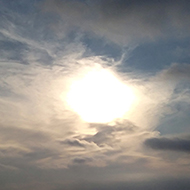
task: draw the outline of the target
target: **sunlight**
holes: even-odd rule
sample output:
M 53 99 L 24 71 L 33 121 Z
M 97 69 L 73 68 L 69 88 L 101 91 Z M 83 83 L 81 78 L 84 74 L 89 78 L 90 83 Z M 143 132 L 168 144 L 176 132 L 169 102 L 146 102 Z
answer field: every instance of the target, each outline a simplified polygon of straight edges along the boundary
M 70 89 L 67 95 L 67 102 L 71 109 L 77 113 L 84 121 L 92 123 L 107 123 L 113 121 L 114 119 L 123 117 L 130 108 L 133 102 L 134 102 L 135 96 L 131 88 L 123 83 L 115 76 L 109 71 L 105 69 L 96 69 L 87 73 L 79 80 L 75 81 L 71 84 Z

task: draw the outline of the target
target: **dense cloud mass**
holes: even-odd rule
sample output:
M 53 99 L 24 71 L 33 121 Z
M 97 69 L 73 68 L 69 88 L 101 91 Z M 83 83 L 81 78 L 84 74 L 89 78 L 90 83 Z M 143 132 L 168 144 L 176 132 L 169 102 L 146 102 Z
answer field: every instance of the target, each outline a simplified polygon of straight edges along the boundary
M 188 139 L 172 138 L 151 138 L 153 139 L 149 139 L 145 141 L 145 144 L 151 148 L 157 150 L 166 150 L 177 151 L 188 152 L 186 153 L 190 152 L 190 140 Z
M 14 1 L 0 0 L 0 153 L 0 190 L 31 190 L 35 189 L 46 190 L 96 190 L 113 190 L 120 189 L 143 190 L 147 189 L 164 190 L 177 190 L 190 189 L 190 163 L 189 159 L 190 145 L 189 135 L 190 131 L 189 123 L 190 105 L 190 37 L 189 33 L 190 7 L 190 2 L 186 0 L 177 1 L 163 0 L 132 0 L 42 0 L 38 1 L 22 0 Z M 109 122 L 88 122 L 76 111 L 72 109 L 68 102 L 68 93 L 73 85 L 80 81 L 89 73 L 102 70 L 110 73 L 124 86 L 129 88 L 134 94 L 134 101 L 124 115 L 116 118 Z M 87 102 L 95 102 L 96 112 L 89 106 L 89 113 L 103 113 L 102 105 L 96 100 L 97 96 L 106 100 L 113 94 L 122 95 L 114 86 L 113 82 L 109 83 L 109 93 L 104 94 L 108 85 L 98 88 L 107 78 L 100 78 L 98 74 L 93 82 L 85 81 L 86 87 L 77 89 L 75 100 Z M 130 100 L 127 93 L 123 99 L 119 98 L 108 101 L 110 111 L 115 111 L 114 107 L 119 101 L 121 106 Z M 81 96 L 94 97 L 87 101 Z

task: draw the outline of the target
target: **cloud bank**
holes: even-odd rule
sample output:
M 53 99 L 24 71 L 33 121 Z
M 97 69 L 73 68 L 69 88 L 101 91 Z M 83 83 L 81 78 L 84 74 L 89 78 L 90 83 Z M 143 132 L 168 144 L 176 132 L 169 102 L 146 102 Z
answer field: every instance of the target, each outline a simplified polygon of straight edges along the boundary
M 150 138 L 152 139 L 148 139 L 145 141 L 145 145 L 153 149 L 158 150 L 164 150 L 168 151 L 166 150 L 176 151 L 180 151 L 189 153 L 190 151 L 190 140 L 188 139 L 172 138 Z

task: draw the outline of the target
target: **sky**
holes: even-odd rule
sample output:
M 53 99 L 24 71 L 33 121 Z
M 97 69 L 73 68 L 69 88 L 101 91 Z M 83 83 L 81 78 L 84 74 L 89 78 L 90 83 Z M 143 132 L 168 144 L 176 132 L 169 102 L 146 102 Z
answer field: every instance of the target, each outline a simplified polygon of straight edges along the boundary
M 7 190 L 104 190 L 185 190 L 190 189 L 190 96 L 190 1 L 186 0 L 53 0 L 0 0 L 0 190 Z

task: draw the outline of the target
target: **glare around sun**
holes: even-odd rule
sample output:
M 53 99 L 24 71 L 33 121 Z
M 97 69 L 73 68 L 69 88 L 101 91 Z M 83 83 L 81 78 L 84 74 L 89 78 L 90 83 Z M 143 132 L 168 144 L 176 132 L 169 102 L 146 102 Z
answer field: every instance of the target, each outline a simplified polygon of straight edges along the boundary
M 91 123 L 107 123 L 112 121 L 115 119 L 123 117 L 130 108 L 135 98 L 135 96 L 131 88 L 127 86 L 123 83 L 115 76 L 109 71 L 105 69 L 96 69 L 87 73 L 80 79 L 75 81 L 71 84 L 70 89 L 67 95 L 67 102 L 71 109 L 75 112 L 85 121 Z

